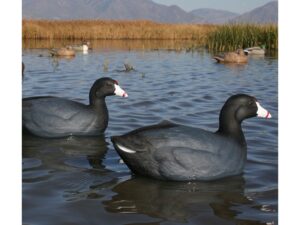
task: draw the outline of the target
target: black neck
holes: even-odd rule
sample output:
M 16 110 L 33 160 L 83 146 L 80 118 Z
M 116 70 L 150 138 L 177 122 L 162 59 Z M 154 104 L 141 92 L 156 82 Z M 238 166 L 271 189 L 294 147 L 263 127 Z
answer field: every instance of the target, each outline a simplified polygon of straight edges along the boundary
M 101 107 L 105 106 L 103 107 L 107 108 L 106 107 L 105 97 L 101 97 L 103 98 L 96 98 L 90 99 L 90 105 L 96 108 Z
M 235 115 L 235 112 L 231 109 L 226 107 L 227 108 L 223 107 L 225 108 L 222 108 L 219 119 L 219 128 L 216 133 L 218 133 L 222 135 L 230 137 L 236 140 L 240 145 L 245 146 L 246 146 L 246 141 L 242 130 L 241 123 L 243 121 L 238 120 Z
M 108 115 L 108 112 L 106 104 L 105 99 L 106 96 L 102 95 L 104 96 L 97 97 L 95 92 L 90 92 L 89 99 L 90 103 L 90 107 L 91 106 L 104 115 Z
M 91 106 L 95 106 L 97 107 L 99 105 L 104 105 L 106 108 L 105 99 L 106 95 L 97 89 L 97 86 L 94 84 L 91 89 L 89 93 L 89 102 Z

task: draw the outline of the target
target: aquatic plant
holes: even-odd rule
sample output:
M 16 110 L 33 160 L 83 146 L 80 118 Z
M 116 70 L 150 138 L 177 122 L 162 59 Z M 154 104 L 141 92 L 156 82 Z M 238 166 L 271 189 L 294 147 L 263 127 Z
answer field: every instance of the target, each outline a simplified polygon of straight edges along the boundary
M 266 49 L 278 49 L 278 26 L 275 24 L 267 24 L 263 25 L 255 24 L 230 24 L 222 25 L 200 24 L 172 24 L 160 23 L 144 20 L 89 20 L 23 20 L 22 33 L 23 40 L 50 40 L 51 44 L 55 40 L 65 41 L 86 40 L 167 40 L 171 41 L 183 40 L 194 41 L 194 44 L 187 48 L 187 51 L 193 51 L 204 45 L 212 50 L 220 51 L 235 50 L 238 48 L 243 48 L 260 45 L 265 45 Z M 183 49 L 176 49 L 180 51 Z
M 109 67 L 109 60 L 107 59 L 105 59 L 102 65 L 103 71 L 103 72 L 107 72 Z
M 263 25 L 255 24 L 228 24 L 222 25 L 217 27 L 214 31 L 208 34 L 206 42 L 207 42 L 206 46 L 210 49 L 220 51 L 235 50 L 239 48 L 244 48 L 248 47 L 255 46 L 265 45 L 266 49 L 278 49 L 278 26 L 274 24 L 267 24 Z
M 133 67 L 132 65 L 128 63 L 124 63 L 125 71 L 127 72 L 129 72 L 135 69 Z

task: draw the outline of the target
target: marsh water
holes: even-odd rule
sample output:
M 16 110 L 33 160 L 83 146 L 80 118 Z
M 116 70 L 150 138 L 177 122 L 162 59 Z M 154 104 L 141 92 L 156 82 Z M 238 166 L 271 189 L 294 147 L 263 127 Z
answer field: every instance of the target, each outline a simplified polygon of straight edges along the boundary
M 23 189 L 23 224 L 32 225 L 102 224 L 131 225 L 210 224 L 246 224 L 278 224 L 278 151 L 277 147 L 278 125 L 277 83 L 278 79 L 278 58 L 272 54 L 261 57 L 250 57 L 248 65 L 224 65 L 215 63 L 212 59 L 213 54 L 205 49 L 185 50 L 184 43 L 150 42 L 102 41 L 93 44 L 93 49 L 87 54 L 77 53 L 76 57 L 69 59 L 63 58 L 57 59 L 49 57 L 47 48 L 65 45 L 61 42 L 54 43 L 32 42 L 23 44 L 23 61 L 26 65 L 23 83 L 23 97 L 48 95 L 68 98 L 87 104 L 89 90 L 94 81 L 101 77 L 111 77 L 119 81 L 120 86 L 130 95 L 127 99 L 115 96 L 111 96 L 106 99 L 110 117 L 108 127 L 104 135 L 97 137 L 72 137 L 56 139 L 46 139 L 23 133 Z M 160 181 L 133 175 L 115 151 L 110 140 L 110 136 L 122 134 L 136 128 L 167 120 L 213 131 L 217 129 L 219 112 L 227 97 L 237 93 L 253 94 L 267 110 L 274 116 L 269 120 L 254 118 L 244 121 L 243 128 L 248 146 L 248 154 L 246 166 L 242 175 L 211 182 L 176 182 Z M 131 64 L 135 70 L 124 72 L 124 63 Z

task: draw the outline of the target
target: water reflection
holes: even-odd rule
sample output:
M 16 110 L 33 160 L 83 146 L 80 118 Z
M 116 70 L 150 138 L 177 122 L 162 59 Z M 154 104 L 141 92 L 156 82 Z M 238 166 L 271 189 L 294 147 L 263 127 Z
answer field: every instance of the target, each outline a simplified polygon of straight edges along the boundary
M 247 68 L 247 64 L 230 63 L 229 63 L 224 63 L 226 64 L 222 64 L 220 65 L 224 66 L 229 69 L 236 70 L 243 70 Z
M 33 159 L 37 159 L 41 161 L 41 165 L 50 169 L 66 171 L 71 170 L 75 168 L 85 168 L 104 169 L 104 166 L 102 164 L 102 160 L 107 151 L 107 146 L 108 144 L 105 140 L 104 135 L 97 137 L 74 137 L 55 139 L 47 139 L 39 137 L 24 132 L 23 137 L 23 168 L 28 170 L 30 166 L 35 167 L 37 162 Z
M 46 199 L 53 190 L 63 190 L 63 196 L 66 201 L 76 200 L 84 198 L 95 198 L 100 197 L 90 188 L 95 184 L 99 186 L 99 182 L 102 184 L 111 180 L 109 176 L 111 171 L 106 169 L 103 163 L 104 157 L 108 150 L 106 141 L 104 136 L 96 137 L 74 137 L 55 139 L 46 139 L 23 132 L 23 183 L 26 184 L 36 183 L 42 189 L 47 188 L 47 190 L 43 190 L 44 196 Z M 29 204 L 26 200 L 23 204 Z
M 60 61 L 64 60 L 68 62 L 72 61 L 75 57 L 76 56 L 52 56 L 54 57 L 50 56 L 48 57 L 51 57 L 51 62 L 53 69 L 54 73 L 59 67 L 60 63 Z
M 60 59 L 66 59 L 70 61 L 75 58 L 75 55 L 68 55 L 70 56 L 64 55 L 66 56 L 60 55 L 62 56 L 51 56 L 52 58 L 58 61 Z
M 238 176 L 218 181 L 210 182 L 191 182 L 187 183 L 159 181 L 151 179 L 136 177 L 119 184 L 111 190 L 116 193 L 110 201 L 104 201 L 105 208 L 108 212 L 115 213 L 130 213 L 145 214 L 151 217 L 159 218 L 170 221 L 181 222 L 187 222 L 192 218 L 204 218 L 210 214 L 212 209 L 214 214 L 220 218 L 225 219 L 230 221 L 234 220 L 239 221 L 235 218 L 240 212 L 237 206 L 249 207 L 254 203 L 244 194 L 245 182 L 243 176 Z M 250 223 L 254 222 L 249 220 Z M 236 209 L 233 209 L 234 205 Z

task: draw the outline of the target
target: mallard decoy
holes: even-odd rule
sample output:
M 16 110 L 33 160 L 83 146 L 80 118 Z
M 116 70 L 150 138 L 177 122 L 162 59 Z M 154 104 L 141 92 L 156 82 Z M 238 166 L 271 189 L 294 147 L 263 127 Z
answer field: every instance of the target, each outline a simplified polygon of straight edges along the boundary
M 220 63 L 246 63 L 248 62 L 248 58 L 245 54 L 244 50 L 243 49 L 239 49 L 235 52 L 230 52 L 226 53 L 222 56 L 214 56 L 214 60 L 215 59 Z
M 75 52 L 74 50 L 67 47 L 63 47 L 65 48 L 55 49 L 53 49 L 49 50 L 49 51 L 52 57 L 53 56 L 58 56 L 73 57 L 75 56 Z

